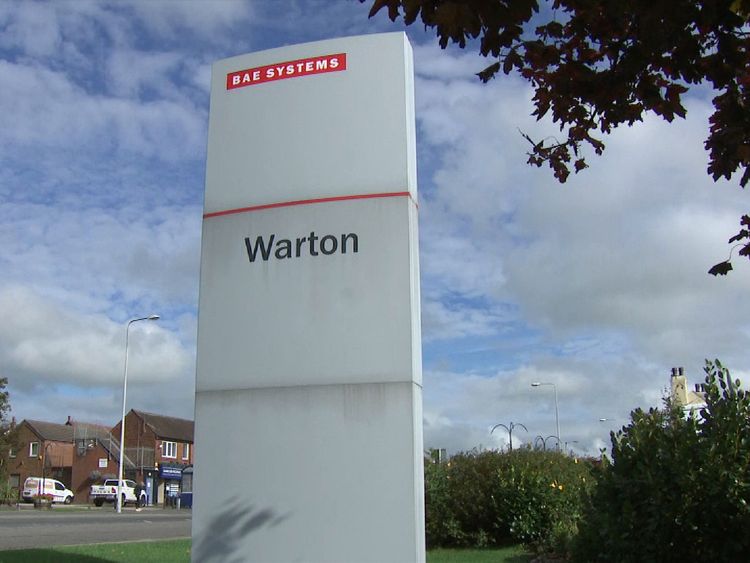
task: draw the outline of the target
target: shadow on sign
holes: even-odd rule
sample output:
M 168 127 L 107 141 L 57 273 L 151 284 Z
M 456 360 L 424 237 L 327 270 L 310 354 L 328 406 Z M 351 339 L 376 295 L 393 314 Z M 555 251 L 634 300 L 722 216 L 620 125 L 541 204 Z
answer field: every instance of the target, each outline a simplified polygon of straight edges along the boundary
M 193 561 L 208 562 L 212 561 L 223 562 L 244 562 L 246 558 L 237 547 L 246 536 L 263 527 L 274 527 L 287 519 L 289 515 L 278 516 L 271 508 L 257 509 L 252 505 L 241 504 L 238 500 L 227 504 L 226 508 L 211 519 L 201 535 L 193 539 L 192 556 Z

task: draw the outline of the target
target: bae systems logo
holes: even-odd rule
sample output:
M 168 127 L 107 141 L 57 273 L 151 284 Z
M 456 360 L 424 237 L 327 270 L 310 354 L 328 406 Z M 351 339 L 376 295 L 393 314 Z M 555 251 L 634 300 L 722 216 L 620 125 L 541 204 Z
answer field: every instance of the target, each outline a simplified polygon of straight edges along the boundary
M 230 90 L 273 81 L 310 75 L 342 71 L 346 69 L 346 53 L 326 55 L 279 63 L 232 72 L 227 74 L 226 89 Z
M 249 236 L 244 238 L 248 259 L 252 263 L 259 259 L 265 262 L 274 257 L 279 260 L 294 258 L 298 258 L 306 254 L 315 257 L 321 254 L 329 256 L 338 252 L 342 254 L 353 253 L 358 253 L 358 235 L 354 233 L 342 234 L 338 237 L 330 234 L 320 237 L 313 231 L 306 237 L 299 237 L 295 239 L 277 238 L 275 234 L 270 234 L 267 238 L 263 236 L 257 236 L 254 243 Z

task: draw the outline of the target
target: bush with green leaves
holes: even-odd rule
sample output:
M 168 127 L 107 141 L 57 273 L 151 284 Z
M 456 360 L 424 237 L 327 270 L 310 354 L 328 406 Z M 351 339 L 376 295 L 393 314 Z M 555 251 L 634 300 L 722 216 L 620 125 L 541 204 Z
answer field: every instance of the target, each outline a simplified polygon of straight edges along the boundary
M 731 562 L 745 560 L 750 552 L 750 456 L 750 396 L 718 361 L 706 363 L 706 405 L 697 416 L 686 416 L 682 409 L 667 399 L 663 409 L 637 410 L 631 414 L 631 422 L 619 432 L 612 434 L 612 461 L 604 466 L 597 476 L 597 486 L 588 506 L 576 544 L 575 558 L 582 561 L 610 561 L 625 562 L 658 561 Z
M 427 547 L 484 547 L 490 545 L 501 545 L 507 542 L 507 535 L 502 529 L 498 529 L 496 521 L 496 510 L 491 492 L 491 482 L 497 471 L 498 463 L 497 457 L 491 452 L 471 452 L 455 454 L 447 463 L 426 464 L 425 472 L 426 527 Z
M 0 481 L 0 505 L 9 505 L 18 502 L 19 498 L 19 493 L 17 488 L 12 486 L 8 481 Z
M 555 452 L 520 450 L 511 453 L 506 457 L 507 465 L 498 473 L 495 495 L 498 500 L 499 513 L 507 526 L 513 541 L 533 546 L 539 551 L 563 553 L 568 551 L 570 543 L 577 532 L 577 524 L 582 516 L 584 503 L 593 485 L 589 463 Z
M 576 530 L 577 522 L 581 515 L 583 499 L 592 485 L 589 465 L 557 452 L 547 452 L 522 449 L 506 453 L 492 451 L 463 453 L 453 456 L 448 463 L 427 463 L 425 469 L 427 547 L 476 547 L 497 546 L 522 542 L 546 551 L 565 549 Z

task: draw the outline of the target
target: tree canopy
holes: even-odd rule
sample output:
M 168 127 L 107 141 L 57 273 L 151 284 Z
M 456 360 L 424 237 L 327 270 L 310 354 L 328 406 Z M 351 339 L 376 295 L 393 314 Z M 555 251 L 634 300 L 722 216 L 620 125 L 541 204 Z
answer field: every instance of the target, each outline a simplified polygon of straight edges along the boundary
M 670 122 L 687 114 L 682 99 L 691 87 L 701 85 L 714 91 L 709 134 L 704 144 L 708 154 L 707 173 L 715 180 L 739 175 L 743 189 L 750 181 L 750 0 L 495 0 L 373 0 L 370 17 L 385 9 L 393 22 L 402 17 L 407 26 L 419 20 L 428 28 L 434 29 L 442 49 L 451 43 L 463 48 L 470 46 L 494 61 L 476 74 L 485 84 L 502 71 L 505 75 L 516 72 L 534 87 L 534 115 L 538 120 L 549 114 L 566 138 L 536 140 L 524 135 L 531 145 L 527 163 L 540 167 L 547 164 L 560 182 L 565 182 L 571 171 L 578 172 L 588 167 L 583 148 L 587 146 L 600 156 L 606 147 L 601 138 L 622 124 L 632 125 L 651 112 Z M 742 216 L 740 230 L 728 243 L 741 247 L 739 254 L 750 259 L 750 215 Z M 712 267 L 709 274 L 725 274 L 732 269 L 731 258 Z
M 9 448 L 15 446 L 16 438 L 14 429 L 12 423 L 8 422 L 7 417 L 11 410 L 9 394 L 6 389 L 7 383 L 7 378 L 0 377 L 0 450 L 7 452 Z M 5 465 L 5 457 L 0 455 L 0 485 L 7 476 L 7 469 Z

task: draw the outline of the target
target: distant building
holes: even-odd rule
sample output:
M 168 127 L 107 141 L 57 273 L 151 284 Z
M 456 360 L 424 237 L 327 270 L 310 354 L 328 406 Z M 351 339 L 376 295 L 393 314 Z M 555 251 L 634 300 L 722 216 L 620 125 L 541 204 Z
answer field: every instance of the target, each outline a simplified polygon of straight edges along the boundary
M 74 494 L 74 503 L 88 503 L 90 486 L 109 478 L 116 478 L 119 470 L 120 443 L 120 421 L 113 427 L 77 422 L 68 417 L 66 424 L 29 420 L 23 420 L 17 427 L 17 446 L 0 453 L 6 462 L 10 485 L 20 491 L 27 477 L 49 477 L 63 482 Z M 126 414 L 123 477 L 141 482 L 145 485 L 149 504 L 163 503 L 169 497 L 175 498 L 179 494 L 183 470 L 193 464 L 193 421 L 134 410 Z
M 700 416 L 700 410 L 706 406 L 704 388 L 703 384 L 695 384 L 694 390 L 688 389 L 686 376 L 684 374 L 684 368 L 680 367 L 673 367 L 671 371 L 671 395 L 672 399 L 676 405 L 682 408 L 685 415 L 695 414 L 696 416 Z
M 30 476 L 49 477 L 62 482 L 70 488 L 73 456 L 73 428 L 67 425 L 33 420 L 23 420 L 17 427 L 17 446 L 1 454 L 6 458 L 10 485 L 20 490 L 23 486 L 24 481 Z
M 130 460 L 134 465 L 132 470 L 124 472 L 127 477 L 142 482 L 145 486 L 149 504 L 163 503 L 169 497 L 176 497 L 179 493 L 183 469 L 193 464 L 194 448 L 194 421 L 150 413 L 133 409 L 125 417 L 125 460 Z M 112 428 L 112 435 L 120 436 L 120 422 Z
M 119 445 L 119 437 L 114 436 L 109 427 L 101 425 L 75 422 L 69 418 L 67 423 L 73 427 L 73 435 L 74 451 L 72 473 L 70 487 L 74 494 L 74 503 L 88 503 L 91 485 L 98 484 L 108 478 L 116 478 L 118 470 L 120 450 Z M 124 469 L 126 473 L 135 469 L 134 463 L 126 457 L 124 461 Z

